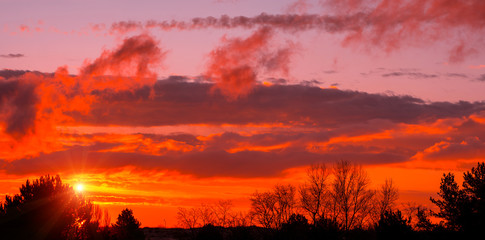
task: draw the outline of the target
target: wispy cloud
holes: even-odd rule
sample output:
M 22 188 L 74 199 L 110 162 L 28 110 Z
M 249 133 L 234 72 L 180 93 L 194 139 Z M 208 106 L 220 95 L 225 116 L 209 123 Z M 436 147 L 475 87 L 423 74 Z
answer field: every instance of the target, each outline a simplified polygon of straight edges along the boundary
M 485 74 L 483 74 L 481 75 L 476 79 L 479 81 L 485 82 Z
M 447 77 L 460 78 L 468 78 L 468 75 L 460 73 L 447 73 L 446 75 Z
M 428 74 L 417 72 L 392 72 L 390 73 L 383 74 L 380 76 L 385 77 L 399 77 L 404 76 L 412 78 L 436 78 L 439 76 L 435 74 Z
M 485 65 L 472 65 L 468 67 L 471 69 L 478 69 L 485 68 Z
M 264 13 L 252 17 L 244 16 L 196 17 L 188 21 L 166 20 L 150 20 L 145 22 L 133 21 L 122 21 L 114 23 L 108 27 L 102 24 L 94 24 L 90 27 L 95 31 L 106 31 L 111 34 L 124 34 L 131 31 L 142 31 L 154 29 L 165 31 L 174 30 L 187 30 L 213 28 L 229 29 L 234 28 L 241 28 L 248 29 L 266 27 L 292 32 L 312 30 L 343 34 L 346 38 L 341 42 L 345 45 L 356 44 L 365 48 L 376 48 L 391 52 L 406 46 L 424 45 L 440 41 L 447 41 L 457 31 L 467 32 L 466 39 L 454 39 L 457 44 L 450 46 L 449 55 L 449 62 L 461 62 L 469 56 L 479 52 L 480 48 L 481 37 L 484 33 L 483 27 L 483 6 L 482 0 L 474 0 L 463 2 L 452 2 L 445 0 L 421 0 L 399 1 L 391 4 L 388 0 L 373 1 L 375 0 L 347 1 L 322 0 L 325 9 L 332 9 L 332 14 L 268 14 Z M 293 9 L 303 13 L 308 5 L 307 1 L 297 1 Z
M 0 54 L 0 57 L 3 58 L 21 58 L 26 56 L 23 54 L 15 54 L 9 53 L 11 54 Z

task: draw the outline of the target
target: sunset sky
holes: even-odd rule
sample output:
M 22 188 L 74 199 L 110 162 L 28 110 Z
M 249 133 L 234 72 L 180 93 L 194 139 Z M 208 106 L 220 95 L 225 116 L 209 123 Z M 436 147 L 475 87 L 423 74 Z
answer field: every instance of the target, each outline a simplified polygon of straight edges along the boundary
M 176 215 L 177 207 L 193 207 L 223 199 L 232 200 L 236 210 L 248 211 L 250 193 L 269 189 L 276 183 L 300 184 L 305 178 L 305 170 L 310 164 L 322 162 L 330 166 L 337 160 L 347 160 L 363 165 L 376 188 L 388 178 L 392 178 L 400 190 L 400 201 L 430 204 L 429 197 L 436 196 L 442 174 L 448 172 L 461 173 L 485 158 L 485 1 L 413 0 L 195 0 L 164 1 L 89 0 L 1 0 L 0 36 L 0 196 L 17 194 L 21 183 L 45 174 L 59 174 L 64 181 L 73 185 L 84 184 L 84 195 L 109 210 L 114 220 L 122 208 L 130 207 L 143 226 L 177 226 Z

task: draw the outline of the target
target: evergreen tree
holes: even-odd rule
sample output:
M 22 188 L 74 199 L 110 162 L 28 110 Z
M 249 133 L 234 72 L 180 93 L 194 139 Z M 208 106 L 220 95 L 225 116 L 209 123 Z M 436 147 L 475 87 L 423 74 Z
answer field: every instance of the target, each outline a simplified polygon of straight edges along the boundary
M 86 200 L 80 195 L 75 193 L 69 185 L 63 184 L 59 176 L 52 177 L 48 175 L 35 180 L 31 182 L 28 179 L 25 184 L 20 188 L 20 193 L 12 197 L 7 195 L 3 204 L 0 204 L 0 231 L 3 239 L 89 239 L 96 230 L 97 226 L 92 220 L 92 212 L 93 204 Z
M 116 238 L 119 240 L 136 240 L 140 239 L 143 240 L 145 237 L 143 232 L 140 228 L 141 223 L 133 216 L 133 210 L 126 208 L 118 215 L 117 222 L 113 226 L 115 233 Z
M 438 206 L 440 211 L 435 215 L 446 220 L 446 225 L 448 229 L 469 232 L 479 231 L 485 227 L 485 163 L 478 163 L 477 167 L 473 167 L 470 171 L 464 173 L 464 180 L 461 189 L 454 179 L 454 175 L 450 173 L 444 175 L 441 182 L 440 191 L 438 194 L 441 199 L 437 199 L 431 198 L 431 201 Z

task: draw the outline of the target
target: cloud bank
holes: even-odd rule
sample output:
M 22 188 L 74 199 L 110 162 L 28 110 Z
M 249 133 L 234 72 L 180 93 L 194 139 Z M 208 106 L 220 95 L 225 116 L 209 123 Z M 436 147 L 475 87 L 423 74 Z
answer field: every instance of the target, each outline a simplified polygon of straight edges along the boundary
M 94 99 L 86 112 L 66 109 L 62 114 L 69 119 L 69 131 L 57 127 L 55 140 L 59 145 L 54 148 L 38 149 L 37 153 L 7 154 L 3 151 L 2 169 L 8 174 L 26 174 L 56 172 L 102 172 L 131 167 L 142 170 L 169 170 L 200 177 L 230 176 L 235 177 L 265 177 L 278 175 L 288 168 L 304 166 L 316 162 L 332 163 L 337 160 L 345 159 L 364 164 L 404 164 L 411 161 L 420 161 L 424 164 L 439 161 L 451 164 L 470 161 L 485 157 L 480 149 L 485 138 L 485 102 L 426 102 L 420 99 L 407 96 L 393 96 L 335 89 L 324 89 L 308 85 L 276 85 L 268 86 L 255 83 L 253 90 L 244 97 L 229 99 L 222 92 L 212 91 L 218 83 L 192 81 L 189 77 L 173 76 L 141 87 L 121 90 L 103 88 L 91 91 L 88 95 Z M 18 92 L 19 86 L 12 84 L 1 88 L 13 90 L 2 92 L 2 101 L 17 101 L 15 96 L 34 95 L 25 85 L 22 92 Z M 31 129 L 35 122 L 27 115 L 10 115 L 3 122 L 8 123 L 11 119 L 25 117 L 24 125 L 17 129 Z M 111 126 L 124 126 L 125 131 L 109 132 Z M 87 125 L 97 129 L 94 133 L 85 133 Z M 166 130 L 158 131 L 153 130 L 164 126 Z M 140 127 L 144 128 L 145 133 L 138 132 Z M 461 156 L 460 160 L 450 156 Z

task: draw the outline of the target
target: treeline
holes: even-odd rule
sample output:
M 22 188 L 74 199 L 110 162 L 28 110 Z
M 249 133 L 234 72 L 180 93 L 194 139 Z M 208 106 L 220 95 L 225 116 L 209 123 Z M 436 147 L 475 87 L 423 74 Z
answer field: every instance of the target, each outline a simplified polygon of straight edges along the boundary
M 480 163 L 464 174 L 464 180 L 460 188 L 452 173 L 443 175 L 437 199 L 430 198 L 431 202 L 438 207 L 440 211 L 434 212 L 422 206 L 412 204 L 397 205 L 398 191 L 390 179 L 377 189 L 370 189 L 370 180 L 361 166 L 343 160 L 330 167 L 323 164 L 314 165 L 308 168 L 305 182 L 298 186 L 290 185 L 275 185 L 270 191 L 254 192 L 250 197 L 251 207 L 248 212 L 235 211 L 231 201 L 222 200 L 214 204 L 202 204 L 198 207 L 190 208 L 179 208 L 177 215 L 180 226 L 187 230 L 180 230 L 179 239 L 262 239 L 389 239 L 467 239 L 482 233 L 485 228 L 485 163 Z M 81 240 L 100 239 L 145 239 L 144 233 L 140 228 L 140 223 L 133 215 L 131 209 L 124 209 L 119 215 L 115 224 L 110 224 L 109 215 L 82 195 L 74 192 L 71 186 L 62 183 L 60 177 L 45 176 L 32 182 L 28 180 L 20 188 L 20 193 L 13 196 L 6 196 L 4 202 L 0 204 L 0 239 L 77 239 Z M 430 222 L 430 216 L 440 219 L 439 223 Z
M 312 165 L 307 171 L 306 180 L 301 186 L 287 185 L 276 185 L 269 191 L 253 193 L 250 197 L 251 207 L 249 212 L 233 211 L 231 201 L 220 201 L 216 204 L 190 208 L 179 208 L 178 217 L 180 226 L 192 230 L 192 237 L 198 239 L 346 239 L 454 239 L 473 236 L 485 229 L 485 163 L 480 163 L 464 174 L 464 180 L 461 189 L 451 173 L 444 174 L 438 194 L 440 199 L 429 198 L 440 209 L 436 213 L 425 207 L 411 203 L 397 205 L 398 191 L 390 178 L 377 189 L 370 189 L 370 180 L 361 166 L 345 161 L 341 161 L 329 168 L 323 164 Z M 432 223 L 431 216 L 440 219 L 440 223 Z M 201 238 L 199 232 L 206 236 L 209 232 L 211 237 Z M 240 228 L 253 229 L 249 233 Z M 240 238 L 241 233 L 247 237 Z
M 31 182 L 27 180 L 25 184 L 20 187 L 20 193 L 13 196 L 6 195 L 4 203 L 0 203 L 0 239 L 59 240 L 69 239 L 76 240 L 85 240 L 110 239 L 114 240 L 145 239 L 144 233 L 140 228 L 140 222 L 133 215 L 132 209 L 124 209 L 119 215 L 115 224 L 110 225 L 111 220 L 107 211 L 102 211 L 99 206 L 92 203 L 81 194 L 76 194 L 71 186 L 63 183 L 58 175 L 54 177 L 47 175 Z

